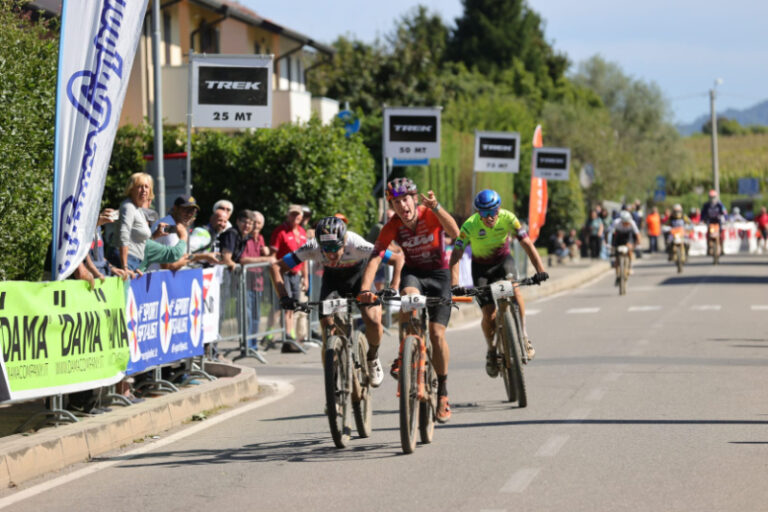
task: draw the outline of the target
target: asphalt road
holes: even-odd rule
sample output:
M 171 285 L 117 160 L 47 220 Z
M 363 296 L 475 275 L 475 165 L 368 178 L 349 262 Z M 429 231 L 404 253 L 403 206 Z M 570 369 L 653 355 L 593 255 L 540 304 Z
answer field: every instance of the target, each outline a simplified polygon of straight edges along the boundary
M 15 511 L 80 510 L 315 510 L 620 511 L 768 511 L 768 261 L 763 257 L 726 257 L 718 267 L 703 258 L 694 259 L 681 276 L 664 258 L 642 258 L 622 298 L 608 275 L 580 289 L 529 304 L 528 328 L 538 357 L 526 367 L 529 406 L 523 410 L 504 402 L 502 379 L 490 379 L 484 372 L 484 344 L 477 324 L 448 332 L 452 355 L 449 388 L 454 414 L 450 424 L 438 427 L 432 445 L 419 445 L 413 455 L 401 455 L 395 382 L 389 376 L 375 394 L 374 431 L 369 439 L 353 439 L 349 449 L 334 449 L 323 412 L 322 378 L 317 348 L 306 355 L 268 353 L 271 365 L 258 367 L 261 380 L 274 383 L 265 401 L 257 401 L 135 446 L 122 453 L 73 468 L 65 475 L 51 477 L 23 487 L 28 496 L 6 508 Z M 387 364 L 395 355 L 394 339 L 388 338 L 382 355 Z M 0 494 L 0 509 L 15 492 Z M 138 445 L 145 452 L 130 455 Z

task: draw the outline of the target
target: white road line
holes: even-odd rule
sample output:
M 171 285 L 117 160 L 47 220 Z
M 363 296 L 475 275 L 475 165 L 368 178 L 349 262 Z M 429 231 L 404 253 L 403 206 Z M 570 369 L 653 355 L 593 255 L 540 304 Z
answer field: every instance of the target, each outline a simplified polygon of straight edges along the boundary
M 451 332 L 478 327 L 481 323 L 481 318 L 467 324 L 455 327 L 451 326 L 448 332 Z M 390 331 L 396 337 L 398 334 L 397 328 L 393 326 L 394 327 Z
M 581 409 L 577 409 L 571 412 L 567 417 L 568 420 L 583 420 L 587 418 L 590 414 L 591 410 L 587 408 L 583 408 Z
M 565 314 L 592 314 L 597 313 L 601 310 L 600 309 L 599 307 L 590 307 L 586 308 L 572 308 L 567 310 Z
M 539 457 L 554 457 L 569 439 L 569 435 L 556 435 L 549 438 L 538 450 L 535 455 Z
M 287 396 L 294 391 L 294 387 L 290 382 L 277 379 L 266 379 L 260 378 L 261 385 L 275 387 L 275 394 L 260 400 L 213 417 L 203 422 L 175 433 L 158 441 L 151 442 L 139 448 L 120 454 L 115 459 L 97 463 L 91 463 L 79 470 L 25 489 L 7 497 L 0 499 L 0 510 L 19 502 L 81 478 L 125 462 L 126 460 L 163 447 L 207 429 L 232 418 L 270 404 Z
M 603 388 L 595 388 L 587 395 L 586 400 L 589 401 L 597 401 L 601 400 L 604 396 L 606 392 L 607 391 Z
M 539 468 L 525 468 L 517 471 L 512 476 L 500 490 L 499 492 L 506 493 L 522 493 L 535 478 L 539 474 L 540 470 Z
M 751 308 L 752 311 L 768 311 L 768 305 L 752 305 Z
M 691 310 L 696 311 L 718 311 L 721 309 L 721 305 L 695 305 L 690 307 Z
M 628 308 L 629 313 L 630 312 L 642 312 L 657 311 L 661 309 L 661 306 L 655 305 L 647 305 L 645 306 L 632 306 Z
M 531 316 L 539 314 L 542 311 L 538 309 L 526 309 L 526 316 Z

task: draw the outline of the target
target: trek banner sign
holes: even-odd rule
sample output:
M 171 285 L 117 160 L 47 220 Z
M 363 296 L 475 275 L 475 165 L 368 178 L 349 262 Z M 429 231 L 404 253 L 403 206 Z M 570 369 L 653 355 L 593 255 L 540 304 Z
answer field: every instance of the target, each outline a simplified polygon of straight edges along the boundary
M 520 149 L 520 134 L 515 132 L 487 132 L 477 131 L 475 137 L 475 147 L 474 170 L 477 172 L 504 172 L 519 173 Z
M 126 318 L 130 359 L 126 371 L 127 375 L 135 374 L 160 365 L 203 354 L 203 269 L 189 269 L 175 272 L 159 271 L 146 274 L 140 278 L 131 280 L 126 300 Z
M 415 160 L 439 158 L 441 150 L 440 135 L 441 108 L 385 108 L 384 112 L 383 141 L 385 158 L 393 158 L 407 160 Z
M 85 258 L 96 228 L 107 169 L 147 5 L 147 0 L 64 0 L 62 6 L 57 89 L 54 154 L 53 219 L 53 280 L 65 280 Z
M 102 284 L 98 279 L 92 292 L 85 281 L 70 280 L 58 282 L 0 282 L 0 345 L 7 382 L 0 384 L 0 400 L 23 400 L 86 390 L 111 385 L 121 380 L 129 358 L 128 339 L 125 317 L 125 284 L 120 278 L 108 278 Z
M 190 86 L 192 126 L 219 128 L 270 128 L 272 124 L 272 79 L 273 55 L 204 55 L 192 54 Z
M 533 161 L 533 173 L 534 177 L 554 181 L 566 181 L 569 179 L 570 159 L 570 148 L 564 148 L 540 147 L 542 148 L 534 148 Z

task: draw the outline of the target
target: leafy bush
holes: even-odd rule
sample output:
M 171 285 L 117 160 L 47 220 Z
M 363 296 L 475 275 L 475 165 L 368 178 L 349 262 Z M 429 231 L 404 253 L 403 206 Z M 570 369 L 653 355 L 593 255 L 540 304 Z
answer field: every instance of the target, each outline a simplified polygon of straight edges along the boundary
M 52 223 L 52 195 L 57 47 L 58 40 L 49 36 L 58 29 L 55 25 L 43 23 L 35 24 L 24 18 L 11 0 L 0 0 L 0 136 L 0 248 L 0 279 L 21 280 L 27 279 L 36 280 L 42 275 L 43 256 L 51 239 Z

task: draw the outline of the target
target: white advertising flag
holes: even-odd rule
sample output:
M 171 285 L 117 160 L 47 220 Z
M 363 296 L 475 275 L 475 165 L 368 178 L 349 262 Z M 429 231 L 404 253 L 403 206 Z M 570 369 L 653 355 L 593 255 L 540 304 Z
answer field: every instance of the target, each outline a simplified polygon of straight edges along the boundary
M 134 58 L 146 10 L 147 0 L 63 0 L 57 87 L 54 169 L 53 257 L 52 275 L 54 280 L 62 280 L 70 275 L 87 254 L 96 228 L 106 173 Z

